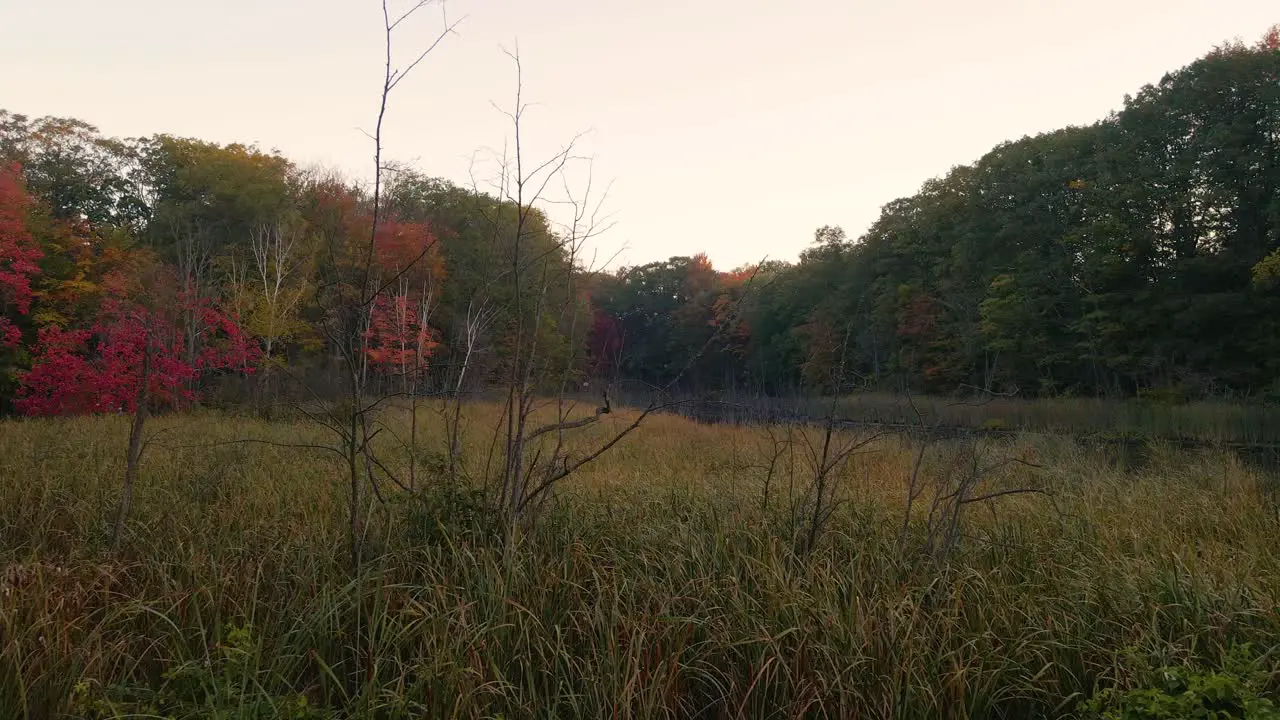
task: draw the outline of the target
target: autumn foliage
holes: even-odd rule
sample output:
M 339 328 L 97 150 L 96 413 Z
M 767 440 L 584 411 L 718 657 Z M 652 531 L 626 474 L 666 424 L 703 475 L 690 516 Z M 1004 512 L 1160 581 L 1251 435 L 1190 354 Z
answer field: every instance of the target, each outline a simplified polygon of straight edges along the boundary
M 589 354 L 591 361 L 590 374 L 601 377 L 610 377 L 616 373 L 619 359 L 623 350 L 623 342 L 622 329 L 616 318 L 604 310 L 597 308 L 593 312 L 591 329 L 588 342 Z
M 440 300 L 445 267 L 436 236 L 425 222 L 406 221 L 387 210 L 371 243 L 372 207 L 356 188 L 334 177 L 315 177 L 295 186 L 287 182 L 288 161 L 241 146 L 224 147 L 161 135 L 141 150 L 141 164 L 124 173 L 130 157 L 117 156 L 121 171 L 108 189 L 96 181 L 62 184 L 66 178 L 90 177 L 92 169 L 73 166 L 29 169 L 15 165 L 0 172 L 0 351 L 0 397 L 5 409 L 33 416 L 133 412 L 143 394 L 152 409 L 185 407 L 199 400 L 212 374 L 251 373 L 270 347 L 273 364 L 287 363 L 291 343 L 312 341 L 305 302 L 315 288 L 361 310 L 361 349 L 373 373 L 418 379 L 441 342 L 430 316 Z M 66 126 L 82 135 L 58 135 L 59 124 L 50 131 L 64 145 L 95 141 L 90 126 Z M 107 211 L 113 202 L 145 210 L 141 220 Z M 63 154 L 54 161 L 75 163 L 78 156 Z M 143 178 L 150 186 L 130 184 L 132 178 Z M 234 311 L 246 312 L 244 325 Z
M 402 222 L 392 219 L 380 223 L 374 246 L 374 262 L 380 278 L 377 282 L 386 286 L 373 300 L 365 338 L 367 359 L 375 370 L 408 378 L 420 376 L 427 369 L 427 361 L 438 344 L 438 333 L 429 325 L 431 305 L 445 271 L 437 239 L 425 224 Z
M 380 222 L 374 248 L 375 254 L 374 261 L 381 271 L 399 279 L 404 278 L 415 285 L 444 277 L 443 259 L 440 253 L 437 238 L 425 224 L 404 222 L 391 219 Z
M 1261 48 L 1273 51 L 1280 52 L 1280 23 L 1271 27 L 1264 35 L 1259 44 Z
M 299 168 L 274 152 L 167 136 L 105 139 L 86 123 L 55 118 L 30 120 L 0 110 L 0 412 L 95 412 L 128 407 L 133 389 L 114 375 L 138 371 L 139 328 L 150 328 L 156 359 L 172 357 L 184 365 L 156 369 L 159 401 L 178 406 L 213 388 L 208 374 L 252 369 L 253 334 L 269 360 L 253 383 L 226 383 L 227 388 L 282 398 L 308 382 L 327 395 L 348 379 L 404 393 L 427 373 L 442 388 L 507 379 L 527 336 L 541 356 L 572 375 L 692 392 L 727 390 L 787 394 L 827 388 L 854 378 L 869 387 L 964 395 L 980 388 L 1006 392 L 1124 397 L 1175 387 L 1179 397 L 1280 399 L 1280 175 L 1279 26 L 1252 43 L 1231 42 L 1143 87 L 1099 122 L 1008 142 L 883 207 L 879 218 L 856 237 L 824 225 L 795 262 L 772 260 L 726 272 L 694 252 L 608 272 L 580 273 L 550 218 L 564 209 L 532 209 L 404 167 L 388 172 L 377 196 L 336 174 Z M 173 267 L 194 298 L 156 303 L 138 294 L 138 274 L 154 264 Z M 511 272 L 512 250 L 530 269 Z
M 206 373 L 229 369 L 251 374 L 260 353 L 257 343 L 240 329 L 239 325 L 210 302 L 183 298 L 175 308 L 153 309 L 133 301 L 117 298 L 108 299 L 91 329 L 68 330 L 53 325 L 39 329 L 31 371 L 23 374 L 15 408 L 26 415 L 66 415 L 136 411 L 143 376 L 144 355 L 149 355 L 146 369 L 148 397 L 155 408 L 181 408 L 198 399 L 193 382 Z M 175 318 L 186 315 L 199 324 L 196 333 L 202 348 L 193 356 L 187 352 L 186 334 Z
M 49 246 L 73 257 L 71 276 L 51 285 L 45 294 L 51 307 L 47 317 L 62 320 L 37 327 L 35 341 L 29 348 L 30 369 L 16 373 L 19 384 L 13 407 L 26 415 L 61 415 L 135 411 L 147 355 L 148 398 L 155 407 L 181 407 L 197 399 L 196 381 L 204 374 L 227 369 L 251 373 L 260 352 L 256 342 L 210 299 L 179 292 L 174 270 L 161 265 L 146 277 L 130 278 L 117 271 L 107 272 L 98 284 L 85 279 L 94 263 L 93 234 L 78 232 L 74 221 L 60 220 L 48 224 Z M 32 283 L 40 274 L 39 262 L 44 256 L 31 230 L 30 213 L 34 202 L 24 190 L 19 167 L 0 173 L 0 309 L 0 347 L 18 348 L 24 336 L 9 314 L 28 315 L 37 296 Z M 89 287 L 102 296 L 91 321 L 80 327 L 66 325 L 71 319 L 58 309 L 76 305 Z M 130 264 L 118 251 L 106 250 L 99 268 Z M 198 347 L 187 348 L 189 338 L 198 341 Z M 146 254 L 135 252 L 133 260 L 141 260 Z
M 437 335 L 423 318 L 423 299 L 406 293 L 398 294 L 383 293 L 376 298 L 371 309 L 369 326 L 365 334 L 367 358 L 375 369 L 385 372 L 408 376 L 420 374 L 426 370 L 428 359 L 438 343 Z
M 31 278 L 39 273 L 38 262 L 43 254 L 35 242 L 27 226 L 27 214 L 31 201 L 24 189 L 19 168 L 15 166 L 6 170 L 0 170 L 0 349 L 17 347 L 21 343 L 22 333 L 10 317 L 10 313 L 25 315 L 29 312 L 33 298 Z

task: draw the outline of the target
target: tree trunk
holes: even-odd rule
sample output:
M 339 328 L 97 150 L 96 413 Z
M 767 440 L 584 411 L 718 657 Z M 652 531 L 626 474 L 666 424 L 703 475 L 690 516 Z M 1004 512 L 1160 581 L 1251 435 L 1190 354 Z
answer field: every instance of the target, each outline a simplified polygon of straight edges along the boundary
M 138 468 L 143 447 L 142 438 L 148 410 L 151 351 L 149 333 L 145 339 L 141 377 L 131 429 L 127 454 L 123 493 L 115 523 L 113 537 L 113 548 L 118 551 L 122 542 L 126 520 L 132 505 L 133 488 L 138 474 Z

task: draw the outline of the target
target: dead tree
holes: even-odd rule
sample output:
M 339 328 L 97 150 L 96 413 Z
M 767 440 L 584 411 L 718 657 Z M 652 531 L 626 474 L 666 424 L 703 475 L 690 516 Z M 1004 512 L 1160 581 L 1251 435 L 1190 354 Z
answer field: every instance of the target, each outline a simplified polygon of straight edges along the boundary
M 1039 469 L 1039 465 L 1019 456 L 999 453 L 996 443 L 975 435 L 963 438 L 947 446 L 949 453 L 936 452 L 934 463 L 926 463 L 930 450 L 942 445 L 932 441 L 937 432 L 937 423 L 929 424 L 909 392 L 907 398 L 916 419 L 910 442 L 914 444 L 911 469 L 906 479 L 906 499 L 897 545 L 904 558 L 916 568 L 926 565 L 941 567 L 953 553 L 964 533 L 964 517 L 971 506 L 987 507 L 994 513 L 993 501 L 1012 496 L 1034 494 L 1053 500 L 1051 492 L 1043 486 L 1019 483 L 996 484 L 1010 468 Z M 911 523 L 921 503 L 926 505 L 921 534 L 914 548 L 911 547 Z M 983 404 L 995 397 L 1006 397 L 1011 395 L 979 389 L 977 401 L 956 404 Z
M 500 174 L 496 185 L 501 197 L 514 205 L 516 213 L 506 273 L 511 292 L 511 347 L 506 369 L 503 446 L 498 482 L 499 502 L 510 533 L 531 502 L 572 471 L 562 457 L 564 433 L 596 422 L 611 410 L 607 397 L 592 415 L 570 420 L 561 401 L 557 406 L 557 421 L 534 428 L 531 418 L 537 407 L 537 394 L 553 372 L 572 373 L 572 356 L 564 367 L 552 368 L 545 363 L 542 328 L 550 321 L 563 321 L 574 314 L 572 290 L 582 244 L 602 231 L 593 223 L 583 226 L 580 207 L 590 200 L 575 205 L 574 219 L 567 234 L 548 248 L 533 247 L 530 232 L 531 219 L 554 181 L 563 183 L 566 165 L 580 159 L 574 154 L 580 134 L 546 160 L 527 166 L 524 149 L 523 122 L 529 107 L 524 100 L 523 68 L 518 51 L 508 54 L 516 69 L 515 105 L 504 113 L 511 123 L 513 150 L 500 158 Z M 531 443 L 553 432 L 558 442 L 547 467 L 560 466 L 535 483 L 534 478 L 541 456 L 541 447 L 530 456 Z M 572 316 L 567 329 L 570 344 L 576 339 Z M 565 290 L 559 302 L 550 293 L 557 285 Z M 560 268 L 555 261 L 568 259 Z
M 393 15 L 384 0 L 382 6 L 385 61 L 376 121 L 372 135 L 374 172 L 368 237 L 357 257 L 352 277 L 332 277 L 319 288 L 320 303 L 325 313 L 325 334 L 330 348 L 337 355 L 346 387 L 345 398 L 337 403 L 321 403 L 321 410 L 306 414 L 334 433 L 338 441 L 336 446 L 327 446 L 342 458 L 347 477 L 349 550 L 353 566 L 358 568 L 361 562 L 365 530 L 365 483 L 376 498 L 382 495 L 377 483 L 380 476 L 403 486 L 398 477 L 376 455 L 372 443 L 381 430 L 370 418 L 388 398 L 387 393 L 373 398 L 369 391 L 368 335 L 374 303 L 383 292 L 397 283 L 406 272 L 430 252 L 430 245 L 397 272 L 385 278 L 378 270 L 375 260 L 378 231 L 384 219 L 383 199 L 384 153 L 383 127 L 391 96 L 400 84 L 459 24 L 443 16 L 442 29 L 427 47 L 415 55 L 401 68 L 396 65 L 393 48 L 397 30 L 420 10 L 432 4 L 434 0 L 420 0 L 401 13 Z M 331 246 L 331 257 L 337 254 Z
M 851 328 L 846 326 L 839 346 L 836 361 L 830 368 L 825 384 L 831 391 L 830 402 L 816 437 L 812 427 L 805 427 L 788 434 L 789 441 L 800 446 L 808 480 L 802 492 L 797 496 L 793 486 L 789 491 L 792 529 L 800 557 L 809 557 L 816 548 L 821 533 L 840 504 L 839 497 L 851 458 L 863 451 L 881 437 L 884 433 L 859 434 L 849 429 L 848 424 L 839 414 L 841 394 L 865 388 L 866 380 L 849 371 L 848 363 Z
M 517 537 L 519 528 L 532 519 L 562 481 L 605 454 L 638 429 L 650 414 L 683 402 L 671 399 L 667 388 L 655 389 L 651 401 L 592 442 L 581 436 L 581 431 L 600 424 L 615 413 L 607 388 L 602 389 L 598 402 L 585 411 L 571 397 L 584 363 L 579 353 L 586 331 L 576 299 L 583 278 L 592 271 L 585 260 L 586 244 L 611 226 L 602 209 L 608 190 L 597 196 L 587 159 L 576 154 L 581 134 L 544 160 L 531 164 L 525 157 L 524 119 L 529 106 L 524 99 L 523 67 L 518 52 L 509 54 L 516 71 L 515 103 L 511 110 L 500 110 L 510 122 L 511 139 L 498 158 L 498 173 L 492 189 L 515 213 L 511 219 L 489 218 L 495 234 L 505 233 L 503 265 L 486 287 L 504 289 L 509 301 L 495 304 L 487 291 L 472 299 L 467 315 L 464 357 L 453 396 L 449 442 L 451 469 L 458 463 L 462 381 L 475 351 L 477 335 L 492 323 L 503 322 L 508 335 L 501 382 L 503 398 L 500 422 L 493 428 L 483 478 L 494 508 L 502 516 L 507 540 Z M 535 216 L 546 203 L 569 209 L 570 217 L 550 241 L 535 242 Z M 546 327 L 555 327 L 569 349 L 558 356 L 547 347 Z M 586 167 L 585 187 L 575 194 L 566 175 L 569 167 Z M 549 191 L 558 187 L 564 197 L 551 197 Z M 706 350 L 705 346 L 690 359 L 690 365 Z M 718 328 L 707 347 L 724 331 Z
M 282 368 L 306 393 L 310 401 L 293 404 L 296 411 L 333 434 L 333 443 L 283 443 L 262 439 L 240 439 L 214 445 L 249 443 L 323 451 L 341 459 L 348 501 L 348 548 L 353 568 L 359 572 L 363 558 L 366 506 L 385 497 L 378 483 L 386 480 L 409 492 L 410 488 L 379 457 L 372 443 L 387 427 L 374 417 L 391 399 L 404 393 L 372 393 L 368 353 L 373 304 L 433 250 L 434 240 L 395 272 L 383 273 L 375 261 L 379 230 L 383 223 L 384 150 L 383 127 L 392 93 L 460 24 L 444 15 L 444 0 L 416 0 L 407 10 L 393 15 L 386 0 L 382 1 L 385 61 L 374 133 L 366 133 L 373 145 L 374 170 L 368 235 L 355 239 L 359 244 L 353 260 L 347 252 L 350 237 L 328 236 L 320 249 L 329 254 L 317 281 L 316 302 L 323 314 L 321 330 L 328 348 L 340 368 L 341 396 L 335 400 L 305 380 Z M 294 249 L 290 241 L 269 228 L 256 238 L 254 250 L 265 293 L 282 302 L 287 302 L 283 288 Z M 442 28 L 432 41 L 402 67 L 396 66 L 392 43 L 403 24 L 423 9 L 438 2 L 442 11 Z M 200 262 L 199 248 L 193 245 L 192 262 Z M 248 271 L 232 273 L 243 279 Z
M 478 351 L 481 337 L 493 322 L 498 313 L 489 300 L 481 295 L 469 299 L 463 325 L 461 358 L 456 365 L 456 373 L 450 393 L 443 394 L 443 414 L 447 438 L 447 474 L 452 481 L 458 479 L 462 449 L 461 444 L 461 430 L 463 394 L 472 362 Z

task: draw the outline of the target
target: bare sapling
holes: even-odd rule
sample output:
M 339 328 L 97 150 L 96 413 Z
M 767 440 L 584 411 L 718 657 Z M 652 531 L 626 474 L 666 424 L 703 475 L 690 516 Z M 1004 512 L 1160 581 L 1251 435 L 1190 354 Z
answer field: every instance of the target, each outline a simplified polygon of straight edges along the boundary
M 368 235 L 351 262 L 342 263 L 348 238 L 328 237 L 325 249 L 329 257 L 317 289 L 318 301 L 324 313 L 323 335 L 341 370 L 345 396 L 335 403 L 310 390 L 316 410 L 300 409 L 313 421 L 331 431 L 338 441 L 333 445 L 318 445 L 342 458 L 347 483 L 349 552 L 353 567 L 360 567 L 366 530 L 366 506 L 385 499 L 378 482 L 387 480 L 408 491 L 411 487 L 378 456 L 373 441 L 389 428 L 374 416 L 393 397 L 415 394 L 406 377 L 399 391 L 372 385 L 369 361 L 370 330 L 376 301 L 403 279 L 433 250 L 434 238 L 394 272 L 386 272 L 376 260 L 379 232 L 385 220 L 384 195 L 384 123 L 394 91 L 457 27 L 460 21 L 450 21 L 442 10 L 442 29 L 424 49 L 412 55 L 402 67 L 397 65 L 393 43 L 405 23 L 436 0 L 418 0 L 406 10 L 393 15 L 386 0 L 382 2 L 385 61 L 375 125 L 372 135 L 374 169 Z M 410 465 L 416 482 L 416 422 L 410 440 Z M 419 377 L 422 364 L 419 358 L 404 374 Z M 367 483 L 371 497 L 364 496 Z
M 609 191 L 596 191 L 589 158 L 577 154 L 581 133 L 541 161 L 526 160 L 525 119 L 531 105 L 525 101 L 523 67 L 518 52 L 507 52 L 517 72 L 513 107 L 499 110 L 509 121 L 511 136 L 501 153 L 495 153 L 497 168 L 491 188 L 513 213 L 505 217 L 496 212 L 487 219 L 504 253 L 497 271 L 470 300 L 463 326 L 461 357 L 446 407 L 450 476 L 465 474 L 461 448 L 463 385 L 479 348 L 479 338 L 492 326 L 501 326 L 505 342 L 500 368 L 502 412 L 490 435 L 481 476 L 487 496 L 503 521 L 504 533 L 509 541 L 538 514 L 563 480 L 616 447 L 653 413 L 685 402 L 670 399 L 669 389 L 724 331 L 722 326 L 667 387 L 656 389 L 646 406 L 629 411 L 630 419 L 616 422 L 602 435 L 588 435 L 584 432 L 616 414 L 607 386 L 600 388 L 596 400 L 585 411 L 576 399 L 586 365 L 583 350 L 588 330 L 584 315 L 585 279 L 596 270 L 585 260 L 588 245 L 613 225 L 603 208 Z M 550 232 L 541 207 L 550 205 L 567 209 L 568 219 Z M 577 192 L 570 178 L 576 170 L 583 179 Z M 740 312 L 741 298 L 729 314 Z
M 831 367 L 826 384 L 831 394 L 827 410 L 816 433 L 811 425 L 789 435 L 791 442 L 798 444 L 808 480 L 798 496 L 792 487 L 790 498 L 791 521 L 800 557 L 809 557 L 816 549 L 821 533 L 841 503 L 840 496 L 844 481 L 851 471 L 851 459 L 879 439 L 883 433 L 861 434 L 853 431 L 839 413 L 840 401 L 843 395 L 865 386 L 865 380 L 848 370 L 848 360 L 851 329 L 845 328 L 836 361 Z
M 113 537 L 113 548 L 118 551 L 123 540 L 127 519 L 132 507 L 134 489 L 144 448 L 143 436 L 149 408 L 149 387 L 151 380 L 152 353 L 150 332 L 145 332 L 143 338 L 143 353 L 136 399 L 129 437 L 122 495 L 114 526 Z
M 972 434 L 946 443 L 934 442 L 938 432 L 937 423 L 929 424 L 909 392 L 907 397 L 916 419 L 914 428 L 908 436 L 912 454 L 912 465 L 905 482 L 906 498 L 898 540 L 899 551 L 915 566 L 926 565 L 936 568 L 944 566 L 963 536 L 966 511 L 973 506 L 986 506 L 994 514 L 993 502 L 1010 496 L 1033 494 L 1053 499 L 1051 492 L 1041 485 L 1033 485 L 1010 475 L 1010 468 L 1039 469 L 1039 465 L 1025 458 L 1005 453 L 1000 442 Z M 923 523 L 915 548 L 911 547 L 911 526 L 917 512 L 924 512 Z M 988 402 L 994 397 L 1007 395 L 982 389 L 976 400 L 958 404 L 980 404 Z

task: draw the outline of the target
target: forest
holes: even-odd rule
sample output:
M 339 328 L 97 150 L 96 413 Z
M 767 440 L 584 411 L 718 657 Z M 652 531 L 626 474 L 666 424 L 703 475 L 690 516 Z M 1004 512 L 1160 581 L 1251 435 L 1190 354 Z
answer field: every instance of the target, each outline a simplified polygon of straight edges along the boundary
M 1062 395 L 1275 398 L 1277 378 L 1280 256 L 1280 62 L 1274 34 L 1254 47 L 1229 43 L 1125 99 L 1123 108 L 1099 122 L 1001 144 L 976 161 L 925 183 L 917 195 L 889 202 L 867 233 L 854 239 L 837 227 L 821 227 L 798 263 L 772 262 L 757 270 L 755 290 L 745 304 L 742 324 L 699 361 L 691 381 L 775 393 L 831 386 L 832 368 L 842 357 L 863 381 L 945 395 L 987 388 L 1037 397 Z M 600 278 L 593 301 L 606 314 L 597 320 L 623 339 L 621 373 L 660 382 L 683 363 L 675 348 L 699 347 L 726 301 L 740 292 L 742 273 L 716 274 L 698 257 L 673 258 Z
M 88 120 L 0 112 L 0 718 L 342 719 L 353 718 L 1084 718 L 1090 720 L 1280 717 L 1280 408 L 1280 25 L 1254 43 L 1228 42 L 1144 87 L 1099 122 L 1008 142 L 893 202 L 860 238 L 823 226 L 798 258 L 716 269 L 704 253 L 619 268 L 594 266 L 595 239 L 611 228 L 607 193 L 571 140 L 547 157 L 528 156 L 520 54 L 510 52 L 518 85 L 494 176 L 459 184 L 396 160 L 382 123 L 400 81 L 454 35 L 452 24 L 405 56 L 406 18 L 435 3 L 420 0 L 397 16 L 382 2 L 386 58 L 368 178 L 299 164 L 271 149 L 167 135 L 107 137 Z
M 574 230 L 555 226 L 539 209 L 403 167 L 393 167 L 380 194 L 376 265 L 397 280 L 377 302 L 372 367 L 399 376 L 410 362 L 423 369 L 423 386 L 450 387 L 468 338 L 468 304 L 485 293 L 495 316 L 469 341 L 474 361 L 467 386 L 482 387 L 502 367 L 515 285 L 495 282 L 495 258 L 507 256 L 514 226 L 574 309 L 544 329 L 574 361 L 565 368 L 581 382 L 631 380 L 693 392 L 728 390 L 777 395 L 822 393 L 868 387 L 954 395 L 986 390 L 1036 397 L 1067 396 L 1276 399 L 1280 386 L 1280 63 L 1274 33 L 1253 46 L 1230 42 L 1124 99 L 1124 107 L 1096 123 L 1003 143 L 973 163 L 926 182 L 916 195 L 887 203 L 871 229 L 855 239 L 838 227 L 821 227 L 797 262 L 771 260 L 754 267 L 715 269 L 703 254 L 611 270 L 588 268 L 565 240 Z M 136 328 L 159 323 L 168 335 L 164 369 L 157 368 L 158 397 L 172 404 L 187 402 L 228 374 L 257 370 L 257 387 L 287 385 L 273 368 L 314 371 L 333 357 L 323 329 L 322 295 L 349 281 L 372 217 L 368 184 L 309 168 L 257 147 L 167 136 L 110 139 L 86 121 L 0 112 L 3 375 L 0 402 L 8 413 L 59 414 L 127 409 L 135 392 L 120 367 L 140 359 Z

